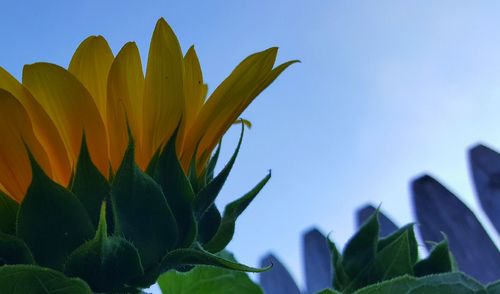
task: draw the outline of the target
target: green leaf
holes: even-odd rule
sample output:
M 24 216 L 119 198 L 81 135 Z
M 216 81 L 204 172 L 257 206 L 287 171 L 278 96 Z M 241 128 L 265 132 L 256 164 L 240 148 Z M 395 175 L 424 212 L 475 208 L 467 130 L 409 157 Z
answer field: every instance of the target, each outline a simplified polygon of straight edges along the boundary
M 376 252 L 379 233 L 378 210 L 369 217 L 356 233 L 348 242 L 344 250 L 342 264 L 346 274 L 350 277 L 355 277 L 361 272 L 365 270 L 366 266 L 374 261 Z
M 218 229 L 221 223 L 221 217 L 220 213 L 215 204 L 212 205 L 198 222 L 198 240 L 203 244 L 211 240 L 217 232 Z
M 414 262 L 412 261 L 413 247 L 412 249 L 410 238 L 414 237 L 412 227 L 406 227 L 408 228 L 394 235 L 399 236 L 395 239 L 391 236 L 386 239 L 391 241 L 389 242 L 383 242 L 380 251 L 377 252 L 374 259 L 366 264 L 355 276 L 351 276 L 351 279 L 348 279 L 348 283 L 344 283 L 344 288 L 339 288 L 348 293 L 350 293 L 356 290 L 371 284 L 407 274 L 412 275 Z
M 331 253 L 332 257 L 333 275 L 332 282 L 332 286 L 336 289 L 342 289 L 348 284 L 349 280 L 349 278 L 345 272 L 343 268 L 342 261 L 342 256 L 338 250 L 335 244 L 329 239 L 328 238 L 328 243 Z
M 444 274 L 432 275 L 420 278 L 416 278 L 408 276 L 403 276 L 377 284 L 372 285 L 357 291 L 353 294 L 373 294 L 386 293 L 409 294 L 483 294 L 487 293 L 483 286 L 471 278 L 461 273 L 448 273 Z
M 216 233 L 213 238 L 204 245 L 205 249 L 211 252 L 218 252 L 225 248 L 226 246 L 231 240 L 234 234 L 235 226 L 236 221 L 239 216 L 247 207 L 271 178 L 271 172 L 269 172 L 267 176 L 262 180 L 250 191 L 240 198 L 228 204 L 225 208 L 221 222 Z
M 182 273 L 174 271 L 170 271 L 164 274 L 158 279 L 158 283 L 163 293 L 176 294 L 189 294 L 193 293 L 214 294 L 263 294 L 261 288 L 250 279 L 246 273 L 218 268 L 209 266 L 198 266 L 188 272 Z
M 143 271 L 138 252 L 136 248 L 129 242 L 123 238 L 115 236 L 108 237 L 107 233 L 106 214 L 106 208 L 105 203 L 103 203 L 100 216 L 99 225 L 95 237 L 78 248 L 70 255 L 63 271 L 70 277 L 79 277 L 85 280 L 95 292 L 108 292 L 113 290 L 120 289 L 128 282 L 142 275 Z
M 381 251 L 386 247 L 402 236 L 403 234 L 407 234 L 409 244 L 408 242 L 411 263 L 414 264 L 418 259 L 418 246 L 415 235 L 414 230 L 414 224 L 409 224 L 394 232 L 390 235 L 384 238 L 379 239 L 377 247 L 377 251 Z
M 109 197 L 110 190 L 110 186 L 106 179 L 95 166 L 91 160 L 89 152 L 87 147 L 85 135 L 83 135 L 81 147 L 74 178 L 71 188 L 71 191 L 80 199 L 95 227 L 97 227 L 99 220 L 99 212 L 102 202 Z
M 11 264 L 34 264 L 34 260 L 32 255 L 29 249 L 25 243 L 20 239 L 14 236 L 3 233 L 0 232 L 0 265 Z
M 33 294 L 37 293 L 54 294 L 91 294 L 92 292 L 86 283 L 79 279 L 69 278 L 57 271 L 32 265 L 8 265 L 0 267 L 0 293 L 19 294 Z
M 173 135 L 161 153 L 153 173 L 153 178 L 162 188 L 165 198 L 173 212 L 179 229 L 179 235 L 177 247 L 189 247 L 195 240 L 197 233 L 197 226 L 192 208 L 192 202 L 194 198 L 194 192 L 190 184 L 189 180 L 186 176 L 177 157 L 176 146 L 176 135 Z
M 16 220 L 19 204 L 13 200 L 8 196 L 0 190 L 0 231 L 9 234 L 15 234 L 16 224 Z
M 374 268 L 378 282 L 407 274 L 409 275 L 413 275 L 413 270 L 412 251 L 410 237 L 411 228 L 405 231 L 395 240 L 388 244 L 376 254 Z
M 32 182 L 28 189 L 25 197 L 20 206 L 18 214 L 17 235 L 26 242 L 38 264 L 60 270 L 67 256 L 76 248 L 92 237 L 94 231 L 92 223 L 84 207 L 75 195 L 67 189 L 52 181 L 43 171 L 30 154 L 32 169 Z
M 239 139 L 238 144 L 232 156 L 226 165 L 219 174 L 204 187 L 200 191 L 196 196 L 193 203 L 196 218 L 199 219 L 202 217 L 213 203 L 220 192 L 224 184 L 227 179 L 232 168 L 234 164 L 240 148 L 242 141 L 244 133 L 244 126 L 242 125 L 241 133 Z
M 415 276 L 423 276 L 431 274 L 442 273 L 449 272 L 453 270 L 453 259 L 449 250 L 448 243 L 447 239 L 445 238 L 434 247 L 427 258 L 420 261 L 414 265 Z
M 487 287 L 487 293 L 490 294 L 500 294 L 500 280 L 497 281 L 492 283 L 490 283 Z
M 145 271 L 158 264 L 162 257 L 170 250 L 174 248 L 178 237 L 178 231 L 175 219 L 171 210 L 165 199 L 160 186 L 149 176 L 141 171 L 135 163 L 134 158 L 134 146 L 132 140 L 125 153 L 124 158 L 118 170 L 113 182 L 111 192 L 111 196 L 115 227 L 115 234 L 125 238 L 134 244 L 138 251 Z
M 170 269 L 174 269 L 181 265 L 191 265 L 195 266 L 200 265 L 206 265 L 233 270 L 249 272 L 262 272 L 270 269 L 270 267 L 262 268 L 255 268 L 251 267 L 228 260 L 200 249 L 188 248 L 183 248 L 181 249 L 177 249 L 170 252 L 166 255 L 162 261 L 162 268 L 165 272 Z
M 316 293 L 319 294 L 342 294 L 342 293 L 337 291 L 333 289 L 326 289 L 322 290 Z

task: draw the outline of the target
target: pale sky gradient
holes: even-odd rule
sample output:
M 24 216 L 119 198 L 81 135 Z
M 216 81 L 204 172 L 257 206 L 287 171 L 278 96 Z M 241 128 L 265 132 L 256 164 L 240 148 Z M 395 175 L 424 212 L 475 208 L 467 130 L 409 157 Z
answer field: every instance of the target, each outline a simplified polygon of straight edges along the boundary
M 466 159 L 466 149 L 480 141 L 500 150 L 500 3 L 496 1 L 384 1 L 290 0 L 182 1 L 66 1 L 45 1 L 3 2 L 0 7 L 0 65 L 19 78 L 24 64 L 45 60 L 66 66 L 80 41 L 92 34 L 104 34 L 116 54 L 125 42 L 135 40 L 145 58 L 156 19 L 163 16 L 177 33 L 184 50 L 195 44 L 209 86 L 212 91 L 241 59 L 252 53 L 273 46 L 280 46 L 279 61 L 298 59 L 302 61 L 285 72 L 244 114 L 255 125 L 247 134 L 236 165 L 218 203 L 223 204 L 243 194 L 271 169 L 274 177 L 237 223 L 237 234 L 229 247 L 243 263 L 257 265 L 259 257 L 269 251 L 275 252 L 291 269 L 295 277 L 302 283 L 300 233 L 312 226 L 317 226 L 342 245 L 353 232 L 355 209 L 368 202 L 382 205 L 382 209 L 399 224 L 412 221 L 408 189 L 409 179 L 429 171 L 461 197 L 473 210 L 478 211 L 478 205 L 474 197 Z M 236 143 L 235 130 L 223 141 L 225 159 Z

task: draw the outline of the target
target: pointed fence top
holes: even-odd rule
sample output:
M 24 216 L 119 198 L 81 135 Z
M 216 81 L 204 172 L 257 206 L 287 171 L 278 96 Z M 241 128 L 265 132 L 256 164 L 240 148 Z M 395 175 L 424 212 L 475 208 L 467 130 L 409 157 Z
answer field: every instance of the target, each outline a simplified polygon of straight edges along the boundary
M 274 265 L 270 270 L 259 274 L 260 284 L 263 289 L 265 294 L 301 294 L 300 290 L 293 279 L 291 275 L 287 270 L 285 266 L 272 254 L 269 254 L 261 259 L 260 266 L 267 266 L 270 264 Z
M 484 283 L 488 283 L 497 279 L 500 272 L 500 253 L 480 223 L 470 209 L 452 193 L 436 180 L 427 174 L 414 180 L 411 185 L 414 205 L 414 211 L 419 224 L 418 228 L 424 241 L 440 242 L 444 237 L 443 233 L 448 237 L 450 249 L 456 259 L 460 269 Z M 432 247 L 432 243 L 426 242 L 428 250 Z
M 474 181 L 475 190 L 480 203 L 483 209 L 498 233 L 500 233 L 500 154 L 493 150 L 483 145 L 479 144 L 469 150 L 469 161 L 471 173 Z

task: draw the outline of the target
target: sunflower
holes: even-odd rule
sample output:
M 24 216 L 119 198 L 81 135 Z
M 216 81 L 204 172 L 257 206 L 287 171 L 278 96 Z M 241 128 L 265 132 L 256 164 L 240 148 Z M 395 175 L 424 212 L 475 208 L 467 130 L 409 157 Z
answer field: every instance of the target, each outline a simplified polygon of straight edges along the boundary
M 145 170 L 157 151 L 165 145 L 175 133 L 176 154 L 185 173 L 194 161 L 197 172 L 202 175 L 208 164 L 208 160 L 221 138 L 251 102 L 289 66 L 296 61 L 290 61 L 274 67 L 278 48 L 271 48 L 251 55 L 244 59 L 220 85 L 209 96 L 194 46 L 183 54 L 177 38 L 164 19 L 160 19 L 156 25 L 151 41 L 145 74 L 136 43 L 126 43 L 115 57 L 106 40 L 101 36 L 92 36 L 84 40 L 76 50 L 67 69 L 51 63 L 37 63 L 24 66 L 21 84 L 0 66 L 0 158 L 0 190 L 18 202 L 22 202 L 32 178 L 32 170 L 29 157 L 29 152 L 50 178 L 62 186 L 68 186 L 74 173 L 82 144 L 82 138 L 86 139 L 90 158 L 101 174 L 109 178 L 120 166 L 131 135 L 135 142 L 135 160 L 140 169 Z

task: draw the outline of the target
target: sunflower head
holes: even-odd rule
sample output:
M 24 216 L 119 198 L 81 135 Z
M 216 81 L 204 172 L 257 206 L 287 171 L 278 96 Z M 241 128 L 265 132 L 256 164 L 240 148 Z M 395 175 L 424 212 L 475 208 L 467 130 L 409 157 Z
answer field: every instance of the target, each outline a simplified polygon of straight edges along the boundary
M 295 60 L 274 67 L 278 48 L 271 48 L 251 55 L 242 61 L 224 81 L 209 95 L 194 46 L 184 54 L 174 33 L 164 20 L 160 18 L 153 33 L 145 72 L 135 43 L 127 43 L 115 56 L 103 36 L 93 36 L 84 40 L 75 52 L 67 69 L 54 64 L 38 63 L 24 66 L 22 84 L 0 67 L 0 203 L 0 260 L 6 265 L 0 268 L 0 275 L 27 269 L 19 264 L 35 264 L 30 269 L 37 273 L 52 269 L 71 277 L 80 277 L 95 291 L 123 291 L 149 286 L 163 272 L 171 269 L 188 270 L 191 265 L 206 264 L 240 270 L 259 271 L 221 258 L 214 254 L 224 249 L 232 238 L 236 219 L 268 181 L 270 174 L 244 196 L 226 206 L 222 215 L 214 203 L 235 161 L 247 121 L 238 119 L 243 110 Z M 241 122 L 242 132 L 236 151 L 219 174 L 214 175 L 222 136 L 236 122 Z

